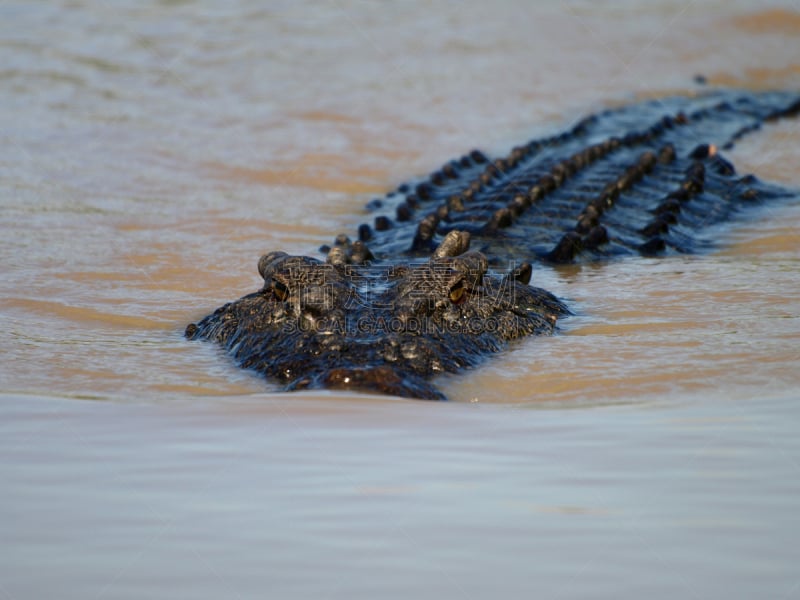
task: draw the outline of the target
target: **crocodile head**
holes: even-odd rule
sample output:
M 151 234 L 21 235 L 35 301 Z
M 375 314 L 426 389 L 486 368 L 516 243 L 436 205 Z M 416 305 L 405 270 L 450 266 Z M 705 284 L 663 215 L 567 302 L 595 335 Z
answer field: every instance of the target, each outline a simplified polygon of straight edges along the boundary
M 488 261 L 482 253 L 468 251 L 469 235 L 452 231 L 425 263 L 382 266 L 352 263 L 342 252 L 330 252 L 326 262 L 276 251 L 260 257 L 258 269 L 265 282 L 260 290 L 223 306 L 186 330 L 186 337 L 211 339 L 222 344 L 242 367 L 253 369 L 281 382 L 289 391 L 307 388 L 352 389 L 425 399 L 445 399 L 442 393 L 428 381 L 434 375 L 476 365 L 486 356 L 504 347 L 509 340 L 529 335 L 552 333 L 558 316 L 569 313 L 563 304 L 548 292 L 528 285 L 532 269 L 526 262 L 502 276 L 488 272 Z

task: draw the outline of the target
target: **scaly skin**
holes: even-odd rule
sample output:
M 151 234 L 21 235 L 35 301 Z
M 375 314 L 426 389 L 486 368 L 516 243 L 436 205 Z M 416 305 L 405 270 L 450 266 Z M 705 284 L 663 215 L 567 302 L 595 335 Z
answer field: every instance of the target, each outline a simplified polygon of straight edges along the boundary
M 396 395 L 428 399 L 445 398 L 427 379 L 438 373 L 476 365 L 485 355 L 501 349 L 508 340 L 528 335 L 552 332 L 558 316 L 568 313 L 566 307 L 548 292 L 528 285 L 531 269 L 528 263 L 503 278 L 487 273 L 487 260 L 481 253 L 465 251 L 467 237 L 452 231 L 435 255 L 422 264 L 377 268 L 319 261 L 277 252 L 262 256 L 258 268 L 265 281 L 263 289 L 226 305 L 187 330 L 187 337 L 212 339 L 225 346 L 241 366 L 254 369 L 284 383 L 291 390 L 313 387 L 367 389 Z
M 705 228 L 730 218 L 740 207 L 771 199 L 794 196 L 794 192 L 737 173 L 721 153 L 742 136 L 768 122 L 800 113 L 800 95 L 788 93 L 717 92 L 693 98 L 670 98 L 602 112 L 584 119 L 564 133 L 514 148 L 508 156 L 491 161 L 478 150 L 449 163 L 421 182 L 406 184 L 368 207 L 393 207 L 394 217 L 377 216 L 373 227 L 361 224 L 357 242 L 340 234 L 332 247 L 323 247 L 327 261 L 275 252 L 262 256 L 258 268 L 265 282 L 262 289 L 224 306 L 186 329 L 186 337 L 214 340 L 224 346 L 239 364 L 282 382 L 287 391 L 308 388 L 356 389 L 424 399 L 445 398 L 429 379 L 436 374 L 471 368 L 518 337 L 553 333 L 557 319 L 570 311 L 549 292 L 529 286 L 532 259 L 548 264 L 601 259 L 633 253 L 652 255 L 701 251 L 711 244 L 697 235 Z M 489 270 L 489 265 L 519 264 L 503 277 Z

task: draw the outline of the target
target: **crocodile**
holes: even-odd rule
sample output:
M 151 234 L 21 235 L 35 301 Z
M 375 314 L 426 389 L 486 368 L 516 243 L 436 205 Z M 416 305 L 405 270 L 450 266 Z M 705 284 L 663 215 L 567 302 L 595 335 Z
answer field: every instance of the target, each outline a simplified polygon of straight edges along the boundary
M 559 319 L 571 313 L 565 302 L 545 290 L 530 285 L 533 262 L 544 265 L 606 260 L 625 255 L 663 256 L 707 251 L 715 245 L 701 234 L 710 227 L 728 220 L 746 207 L 777 199 L 797 197 L 797 192 L 738 173 L 724 154 L 742 137 L 768 123 L 800 113 L 800 94 L 787 91 L 762 92 L 719 90 L 697 94 L 644 101 L 591 114 L 559 133 L 512 148 L 508 155 L 492 158 L 478 149 L 448 162 L 426 177 L 404 184 L 366 206 L 376 214 L 372 224 L 362 223 L 353 239 L 344 234 L 320 249 L 325 259 L 271 252 L 258 259 L 258 271 L 265 283 L 262 288 L 222 307 L 185 329 L 186 338 L 212 340 L 221 344 L 241 367 L 255 370 L 290 390 L 325 388 L 373 392 L 420 399 L 446 399 L 431 380 L 436 374 L 472 368 L 521 337 L 554 333 Z

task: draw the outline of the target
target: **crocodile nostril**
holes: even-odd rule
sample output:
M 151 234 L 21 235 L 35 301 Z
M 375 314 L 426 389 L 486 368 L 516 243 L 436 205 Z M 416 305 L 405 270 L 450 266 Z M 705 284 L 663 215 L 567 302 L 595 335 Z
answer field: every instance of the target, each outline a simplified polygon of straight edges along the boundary
M 426 400 L 446 400 L 445 396 L 431 384 L 422 378 L 406 373 L 402 373 L 387 365 L 380 365 L 373 367 L 345 367 L 331 369 L 320 375 L 317 379 L 318 384 L 325 388 L 370 392 Z

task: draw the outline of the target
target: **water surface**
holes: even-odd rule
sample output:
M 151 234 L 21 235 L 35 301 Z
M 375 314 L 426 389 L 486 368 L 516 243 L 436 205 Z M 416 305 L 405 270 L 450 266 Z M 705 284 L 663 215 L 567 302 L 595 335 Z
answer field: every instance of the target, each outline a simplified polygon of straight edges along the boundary
M 800 16 L 790 2 L 624 2 L 602 7 L 582 2 L 424 3 L 334 2 L 316 5 L 240 0 L 221 5 L 199 2 L 97 2 L 5 3 L 0 9 L 0 169 L 0 312 L 2 316 L 0 380 L 0 539 L 0 598 L 498 597 L 793 597 L 798 594 L 800 359 L 800 204 L 771 205 L 709 234 L 721 242 L 711 255 L 534 270 L 534 282 L 568 299 L 575 312 L 556 337 L 526 340 L 476 371 L 440 380 L 451 403 L 435 404 L 340 393 L 277 394 L 270 383 L 234 367 L 211 345 L 184 341 L 185 324 L 258 286 L 257 259 L 268 249 L 307 254 L 366 219 L 363 203 L 473 147 L 499 153 L 526 139 L 556 131 L 592 110 L 638 98 L 699 91 L 697 73 L 711 85 L 800 89 Z M 770 125 L 740 143 L 731 155 L 739 170 L 800 188 L 800 122 Z

